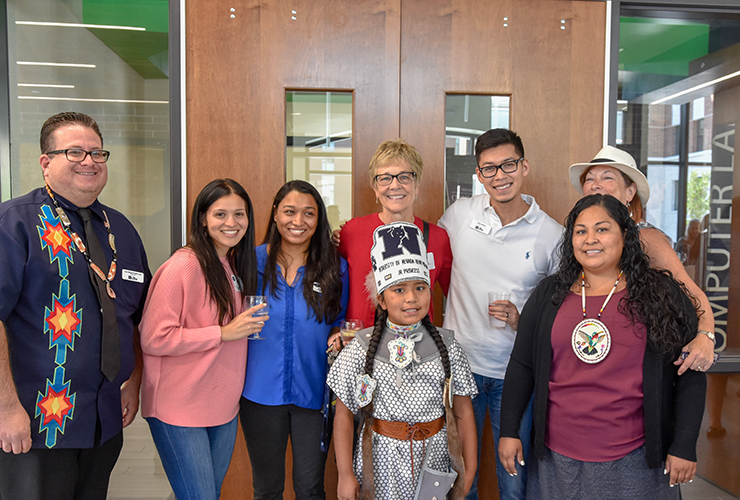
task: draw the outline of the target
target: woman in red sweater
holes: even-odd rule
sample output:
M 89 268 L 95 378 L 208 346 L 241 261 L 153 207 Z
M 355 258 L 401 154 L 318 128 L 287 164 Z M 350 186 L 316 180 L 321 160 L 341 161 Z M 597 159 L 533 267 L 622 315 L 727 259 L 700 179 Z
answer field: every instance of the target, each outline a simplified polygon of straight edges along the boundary
M 262 305 L 243 311 L 243 296 L 256 293 L 257 277 L 252 204 L 242 185 L 230 179 L 217 179 L 205 186 L 196 199 L 192 212 L 188 243 L 159 268 L 151 283 L 140 327 L 144 366 L 142 386 L 142 416 L 146 418 L 172 488 L 178 499 L 216 500 L 231 459 L 237 430 L 237 413 L 246 370 L 247 336 L 260 331 L 268 316 L 251 317 Z
M 338 248 L 341 256 L 347 260 L 349 266 L 350 298 L 346 318 L 363 320 L 365 328 L 375 323 L 375 308 L 365 287 L 366 278 L 371 272 L 370 250 L 373 242 L 373 233 L 377 227 L 395 222 L 408 222 L 416 225 L 422 230 L 427 248 L 427 256 L 432 290 L 438 281 L 445 296 L 449 288 L 452 258 L 449 239 L 445 230 L 414 215 L 413 206 L 419 192 L 423 171 L 423 161 L 417 150 L 402 139 L 384 141 L 377 149 L 370 163 L 368 171 L 377 202 L 382 206 L 380 212 L 351 219 L 338 231 L 334 231 L 335 239 L 339 240 Z M 429 316 L 433 318 L 433 309 L 430 302 Z

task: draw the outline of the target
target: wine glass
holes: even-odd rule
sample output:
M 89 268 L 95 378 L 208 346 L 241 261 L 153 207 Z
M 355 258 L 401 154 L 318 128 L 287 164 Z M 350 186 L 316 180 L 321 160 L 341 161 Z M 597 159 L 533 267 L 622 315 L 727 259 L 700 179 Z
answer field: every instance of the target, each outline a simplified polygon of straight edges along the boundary
M 269 313 L 268 309 L 269 309 L 267 298 L 266 296 L 258 295 L 252 296 L 250 295 L 245 297 L 245 309 L 249 309 L 256 306 L 261 304 L 265 304 L 264 308 L 260 309 L 253 313 L 253 317 L 267 316 Z M 246 337 L 249 340 L 260 340 L 266 338 L 260 336 L 259 332 L 257 332 Z
M 356 332 L 363 329 L 364 325 L 361 320 L 351 319 L 347 319 L 342 322 L 342 324 L 340 328 L 340 332 L 342 336 L 342 339 L 345 344 L 352 340 L 355 336 Z

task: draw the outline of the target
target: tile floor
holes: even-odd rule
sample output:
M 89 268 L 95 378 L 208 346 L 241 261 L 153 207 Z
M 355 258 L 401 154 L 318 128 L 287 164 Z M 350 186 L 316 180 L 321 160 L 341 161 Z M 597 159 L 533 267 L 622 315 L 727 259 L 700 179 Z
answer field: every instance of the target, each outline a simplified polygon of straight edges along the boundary
M 138 416 L 124 432 L 124 444 L 121 454 L 112 474 L 109 488 L 108 499 L 115 500 L 176 500 L 172 492 L 153 443 L 147 423 L 142 417 Z
M 133 424 L 124 431 L 124 445 L 121 455 L 111 478 L 108 497 L 111 500 L 175 500 L 150 435 L 148 426 L 142 418 L 138 417 Z M 684 500 L 737 500 L 737 497 L 698 477 L 692 484 L 682 487 L 682 495 Z

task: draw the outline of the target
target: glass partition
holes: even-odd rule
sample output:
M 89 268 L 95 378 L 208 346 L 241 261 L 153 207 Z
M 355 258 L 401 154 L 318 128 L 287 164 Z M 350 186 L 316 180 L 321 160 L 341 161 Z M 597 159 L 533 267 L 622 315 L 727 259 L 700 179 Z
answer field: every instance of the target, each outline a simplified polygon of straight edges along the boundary
M 286 181 L 300 179 L 310 182 L 319 191 L 326 205 L 329 219 L 332 229 L 339 228 L 340 221 L 352 219 L 352 147 L 353 99 L 352 92 L 314 91 L 286 91 Z
M 494 128 L 509 128 L 510 96 L 447 94 L 446 99 L 445 176 L 445 209 L 460 197 L 468 197 L 485 192 L 484 188 L 475 175 L 477 164 L 475 157 L 475 139 L 488 130 Z
M 732 208 L 735 175 L 734 154 L 735 131 L 740 115 L 740 12 L 701 11 L 701 7 L 676 10 L 623 5 L 619 26 L 619 62 L 616 145 L 632 154 L 650 182 L 651 196 L 646 208 L 646 219 L 660 228 L 674 241 L 675 250 L 688 272 L 705 292 L 711 303 L 716 326 L 717 350 L 723 357 L 708 375 L 708 389 L 704 422 L 698 445 L 698 475 L 722 489 L 710 490 L 710 483 L 701 498 L 736 498 L 740 493 L 740 479 L 733 466 L 740 458 L 740 374 L 727 372 L 737 371 L 737 356 L 740 352 L 740 320 L 736 312 L 740 302 L 738 245 L 732 243 L 738 233 L 733 231 Z
M 17 197 L 43 184 L 39 162 L 39 131 L 46 118 L 61 111 L 79 111 L 92 116 L 99 124 L 106 148 L 111 151 L 108 183 L 100 197 L 101 201 L 123 212 L 137 228 L 145 244 L 151 268 L 155 270 L 170 255 L 170 167 L 168 2 L 157 0 L 83 0 L 72 2 L 61 0 L 8 0 L 7 6 L 10 106 L 10 197 Z

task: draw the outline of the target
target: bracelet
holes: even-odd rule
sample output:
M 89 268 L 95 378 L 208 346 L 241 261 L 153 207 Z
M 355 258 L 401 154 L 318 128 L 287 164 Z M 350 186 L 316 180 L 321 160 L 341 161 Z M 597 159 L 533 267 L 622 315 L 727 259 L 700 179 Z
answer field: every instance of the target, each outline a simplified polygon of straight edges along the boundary
M 710 340 L 712 340 L 715 345 L 716 345 L 716 338 L 714 333 L 704 330 L 698 330 L 698 334 L 699 333 L 705 334 Z

